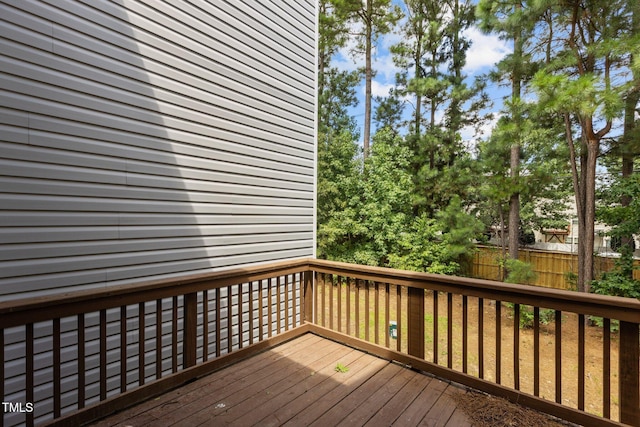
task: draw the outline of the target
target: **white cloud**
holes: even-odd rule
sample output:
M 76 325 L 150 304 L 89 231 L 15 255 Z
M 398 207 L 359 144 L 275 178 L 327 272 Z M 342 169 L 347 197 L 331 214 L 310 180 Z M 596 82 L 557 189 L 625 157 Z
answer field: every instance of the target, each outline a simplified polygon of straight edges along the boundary
M 484 122 L 480 127 L 479 132 L 477 132 L 475 128 L 470 126 L 466 127 L 461 130 L 461 137 L 468 151 L 477 155 L 477 146 L 479 141 L 484 140 L 490 136 L 499 119 L 502 115 L 500 112 L 493 115 L 492 119 Z
M 472 74 L 486 67 L 491 67 L 512 52 L 512 48 L 503 40 L 494 34 L 484 34 L 476 27 L 472 27 L 464 32 L 464 35 L 470 39 L 472 44 L 467 53 L 467 59 L 465 69 L 466 73 Z
M 383 83 L 378 80 L 373 79 L 372 82 L 372 96 L 375 97 L 375 96 L 388 97 L 390 89 L 394 88 L 395 86 L 394 82 L 388 83 Z M 363 95 L 365 89 L 363 84 Z

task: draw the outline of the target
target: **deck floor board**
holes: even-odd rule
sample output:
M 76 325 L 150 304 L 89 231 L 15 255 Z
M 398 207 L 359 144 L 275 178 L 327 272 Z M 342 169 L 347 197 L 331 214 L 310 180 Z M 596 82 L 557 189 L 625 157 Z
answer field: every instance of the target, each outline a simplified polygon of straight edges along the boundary
M 452 394 L 463 392 L 457 387 L 390 362 L 312 334 L 307 334 L 220 370 L 177 389 L 95 423 L 95 427 L 118 426 L 140 427 L 145 426 L 307 426 L 314 425 L 373 426 L 390 425 L 469 426 L 469 422 L 463 412 L 457 410 Z M 339 363 L 349 368 L 347 372 L 337 372 L 335 367 Z

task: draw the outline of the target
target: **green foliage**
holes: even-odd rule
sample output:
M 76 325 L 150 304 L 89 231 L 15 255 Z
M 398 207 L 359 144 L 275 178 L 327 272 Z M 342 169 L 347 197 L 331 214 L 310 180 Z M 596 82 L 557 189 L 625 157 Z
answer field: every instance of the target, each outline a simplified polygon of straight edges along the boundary
M 614 238 L 621 240 L 626 237 L 630 237 L 636 234 L 640 231 L 640 174 L 635 173 L 625 178 L 616 177 L 611 186 L 606 189 L 601 196 L 604 203 L 598 207 L 597 214 L 597 218 L 601 221 L 613 227 L 608 234 Z M 629 201 L 626 205 L 622 205 L 620 201 L 625 198 Z M 625 249 L 630 252 L 632 248 L 621 248 L 621 253 L 625 254 Z M 631 256 L 629 252 L 625 255 Z
M 529 285 L 534 284 L 537 276 L 533 269 L 532 265 L 523 261 L 516 259 L 509 259 L 504 260 L 504 267 L 508 273 L 504 282 L 518 284 L 527 284 Z
M 336 372 L 341 373 L 346 373 L 349 371 L 349 367 L 346 366 L 339 362 L 338 362 L 334 369 Z
M 535 321 L 534 308 L 530 306 L 526 306 L 520 305 L 520 312 L 519 325 L 521 329 L 532 329 L 535 325 Z M 549 309 L 539 309 L 539 323 L 542 325 L 547 325 L 551 323 L 555 320 L 555 310 Z M 505 303 L 506 306 L 511 309 L 513 314 L 515 312 L 514 308 L 516 304 L 510 303 Z
M 632 298 L 640 298 L 640 281 L 634 279 L 622 274 L 618 271 L 611 271 L 603 274 L 601 278 L 592 282 L 591 287 L 591 291 L 597 294 L 617 296 Z
M 571 271 L 567 271 L 564 275 L 565 281 L 569 286 L 568 285 L 568 290 L 577 291 L 577 280 L 578 278 L 576 273 Z

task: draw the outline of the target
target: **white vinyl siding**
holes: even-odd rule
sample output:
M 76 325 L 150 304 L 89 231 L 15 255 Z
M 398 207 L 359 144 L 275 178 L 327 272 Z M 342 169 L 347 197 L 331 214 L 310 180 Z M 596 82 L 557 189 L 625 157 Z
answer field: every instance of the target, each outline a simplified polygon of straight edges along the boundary
M 155 0 L 79 1 L 13 1 L 0 1 L 0 300 L 40 295 L 204 272 L 234 266 L 314 255 L 315 111 L 315 1 L 159 2 Z

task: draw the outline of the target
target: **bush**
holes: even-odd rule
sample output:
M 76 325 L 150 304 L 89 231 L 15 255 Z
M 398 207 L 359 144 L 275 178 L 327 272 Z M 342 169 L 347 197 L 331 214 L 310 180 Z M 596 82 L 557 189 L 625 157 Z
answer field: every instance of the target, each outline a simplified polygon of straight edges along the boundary
M 504 262 L 504 266 L 508 273 L 504 282 L 516 284 L 533 284 L 537 277 L 536 273 L 534 272 L 531 264 L 515 259 L 506 259 Z
M 618 296 L 632 298 L 640 298 L 640 281 L 634 279 L 618 272 L 614 271 L 603 274 L 601 279 L 593 281 L 591 285 L 591 291 L 597 294 L 606 295 Z
M 534 308 L 530 306 L 524 306 L 520 305 L 520 315 L 519 324 L 521 329 L 532 329 L 534 326 Z M 539 318 L 539 323 L 543 325 L 549 324 L 554 321 L 555 317 L 555 310 L 549 309 L 540 309 Z M 505 305 L 511 309 L 513 314 L 514 307 L 514 303 L 505 303 Z

